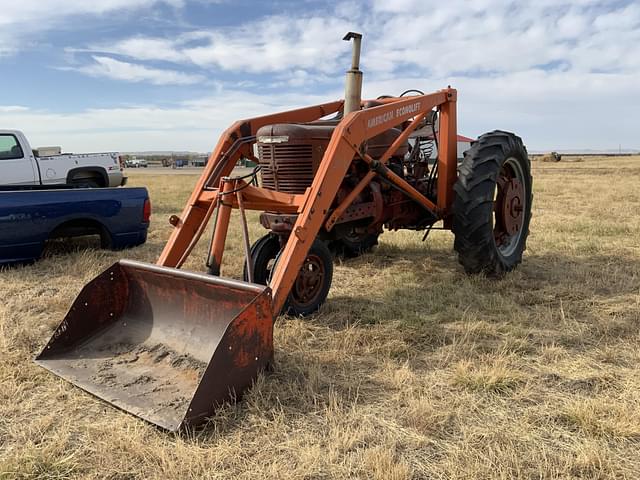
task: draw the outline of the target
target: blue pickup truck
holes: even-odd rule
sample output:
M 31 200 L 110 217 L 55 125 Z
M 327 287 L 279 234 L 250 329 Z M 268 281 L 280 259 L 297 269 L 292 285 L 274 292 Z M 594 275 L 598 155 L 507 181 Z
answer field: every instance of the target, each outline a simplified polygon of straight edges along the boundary
M 100 235 L 102 248 L 119 249 L 142 244 L 146 241 L 151 209 L 148 193 L 145 188 L 108 188 L 96 189 L 28 186 L 28 187 L 5 186 L 0 188 L 0 265 L 33 261 L 40 257 L 47 240 L 54 238 L 88 235 Z

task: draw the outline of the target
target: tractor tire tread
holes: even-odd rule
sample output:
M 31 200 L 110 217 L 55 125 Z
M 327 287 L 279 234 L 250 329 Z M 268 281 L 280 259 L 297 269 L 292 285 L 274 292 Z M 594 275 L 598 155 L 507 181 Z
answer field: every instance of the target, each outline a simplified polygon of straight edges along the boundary
M 523 169 L 528 179 L 528 194 L 527 205 L 530 210 L 532 200 L 530 166 L 526 149 L 519 137 L 512 133 L 498 130 L 494 130 L 481 136 L 464 154 L 464 158 L 459 170 L 458 179 L 454 186 L 455 198 L 453 204 L 453 232 L 455 236 L 454 245 L 460 263 L 468 274 L 483 273 L 491 277 L 499 277 L 516 267 L 522 261 L 522 253 L 526 247 L 526 242 L 530 217 L 530 211 L 525 214 L 525 231 L 521 237 L 519 247 L 515 253 L 509 257 L 503 257 L 496 246 L 493 234 L 493 210 L 496 182 L 503 164 L 508 157 L 514 157 L 525 165 Z

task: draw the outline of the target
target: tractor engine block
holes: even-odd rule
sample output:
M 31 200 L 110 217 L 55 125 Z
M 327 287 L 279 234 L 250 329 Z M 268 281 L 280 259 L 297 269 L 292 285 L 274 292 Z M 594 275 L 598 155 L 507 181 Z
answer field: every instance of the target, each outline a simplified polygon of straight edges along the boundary
M 262 187 L 268 189 L 290 194 L 303 194 L 312 184 L 338 120 L 316 121 L 309 124 L 277 124 L 265 126 L 258 130 L 256 136 L 256 155 L 259 161 Z M 383 224 L 392 229 L 415 225 L 424 211 L 413 202 L 385 183 L 375 182 L 361 193 L 341 217 L 336 226 L 338 231 L 353 225 L 361 229 L 364 225 L 374 230 L 380 230 Z M 346 197 L 368 170 L 367 165 L 356 156 L 344 178 L 333 205 L 334 209 Z M 262 225 L 277 234 L 288 235 L 295 223 L 296 215 L 284 215 L 276 213 L 264 212 L 261 216 Z M 369 140 L 364 148 L 372 158 L 380 158 L 401 133 L 400 129 L 391 129 Z M 409 144 L 405 143 L 398 148 L 388 165 L 399 175 L 404 176 L 402 162 L 409 149 Z

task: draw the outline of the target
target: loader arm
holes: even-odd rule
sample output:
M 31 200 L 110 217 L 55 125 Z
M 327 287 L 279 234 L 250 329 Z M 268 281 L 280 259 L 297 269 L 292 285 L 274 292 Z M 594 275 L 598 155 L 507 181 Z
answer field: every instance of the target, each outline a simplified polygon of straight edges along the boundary
M 311 187 L 302 195 L 288 195 L 262 188 L 243 187 L 244 208 L 295 213 L 299 214 L 290 236 L 280 255 L 269 284 L 273 293 L 273 310 L 275 314 L 281 311 L 311 246 L 323 225 L 330 229 L 341 211 L 347 208 L 355 195 L 351 195 L 333 212 L 329 211 L 354 156 L 360 156 L 372 169 L 354 191 L 361 191 L 375 176 L 381 176 L 438 218 L 442 218 L 447 226 L 449 209 L 453 198 L 453 185 L 457 177 L 456 110 L 457 91 L 449 88 L 431 94 L 385 99 L 382 105 L 349 113 L 337 125 L 321 161 Z M 344 101 L 339 101 L 238 122 L 225 132 L 200 179 L 181 217 L 173 222 L 176 228 L 158 261 L 158 265 L 178 267 L 182 265 L 197 242 L 216 208 L 217 212 L 208 264 L 210 273 L 219 275 L 232 208 L 238 208 L 238 202 L 229 195 L 238 189 L 239 181 L 227 178 L 241 155 L 251 156 L 250 146 L 259 127 L 277 122 L 292 123 L 316 120 L 341 109 Z M 438 198 L 436 204 L 383 165 L 418 126 L 422 118 L 435 107 L 440 107 Z M 377 161 L 364 152 L 364 142 L 390 129 L 411 120 L 403 132 Z M 230 200 L 221 203 L 222 196 Z
M 217 200 L 216 190 L 222 178 L 230 174 L 241 156 L 252 156 L 250 149 L 252 138 L 260 127 L 279 122 L 310 122 L 341 110 L 344 100 L 337 101 L 278 113 L 236 122 L 223 133 L 216 147 L 210 156 L 206 166 L 185 208 L 179 217 L 172 219 L 172 223 L 175 227 L 157 262 L 158 265 L 179 268 L 185 261 L 201 236 L 213 212 Z M 214 195 L 208 195 L 206 190 L 213 190 Z
M 439 167 L 441 172 L 438 178 L 438 208 L 442 217 L 448 211 L 453 195 L 453 185 L 457 176 L 456 109 L 457 91 L 450 88 L 432 94 L 400 98 L 386 104 L 368 109 L 351 112 L 338 124 L 323 157 L 311 188 L 306 192 L 303 207 L 277 263 L 270 284 L 273 294 L 273 311 L 276 316 L 282 309 L 311 246 L 321 227 L 328 217 L 330 208 L 340 185 L 355 155 L 366 156 L 360 152 L 364 142 L 393 127 L 432 110 L 435 106 L 440 106 L 441 115 Z M 390 146 L 382 158 L 388 158 L 398 147 L 398 143 Z

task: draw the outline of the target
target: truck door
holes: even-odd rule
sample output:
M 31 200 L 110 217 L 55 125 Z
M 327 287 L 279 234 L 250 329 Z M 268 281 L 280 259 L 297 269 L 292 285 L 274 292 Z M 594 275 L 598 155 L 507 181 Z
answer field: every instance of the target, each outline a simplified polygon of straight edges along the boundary
M 0 133 L 0 184 L 8 185 L 13 184 L 39 184 L 39 178 L 32 152 L 28 151 L 24 151 L 20 143 L 15 135 L 10 133 Z

